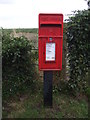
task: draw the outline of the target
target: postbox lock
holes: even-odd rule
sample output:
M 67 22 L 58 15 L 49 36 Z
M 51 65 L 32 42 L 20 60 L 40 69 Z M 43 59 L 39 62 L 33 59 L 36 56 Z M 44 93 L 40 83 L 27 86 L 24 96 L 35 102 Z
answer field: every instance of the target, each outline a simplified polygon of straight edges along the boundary
M 52 41 L 52 37 L 50 37 L 49 40 Z

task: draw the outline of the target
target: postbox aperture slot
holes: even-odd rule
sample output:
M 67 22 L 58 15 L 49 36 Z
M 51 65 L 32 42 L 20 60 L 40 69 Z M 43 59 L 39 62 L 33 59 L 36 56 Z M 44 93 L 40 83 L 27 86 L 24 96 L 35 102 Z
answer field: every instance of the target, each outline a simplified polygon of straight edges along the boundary
M 40 24 L 40 27 L 61 27 L 61 24 Z

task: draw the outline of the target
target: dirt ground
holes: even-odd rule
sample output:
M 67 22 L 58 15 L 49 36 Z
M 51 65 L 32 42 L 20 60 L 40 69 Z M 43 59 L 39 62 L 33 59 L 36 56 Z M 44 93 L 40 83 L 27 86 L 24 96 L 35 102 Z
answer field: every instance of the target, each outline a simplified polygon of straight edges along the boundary
M 38 38 L 37 40 L 38 36 L 37 33 L 32 33 L 20 32 L 16 33 L 15 28 L 11 34 L 11 36 L 18 37 L 25 36 L 28 40 L 32 42 L 36 49 L 38 49 Z

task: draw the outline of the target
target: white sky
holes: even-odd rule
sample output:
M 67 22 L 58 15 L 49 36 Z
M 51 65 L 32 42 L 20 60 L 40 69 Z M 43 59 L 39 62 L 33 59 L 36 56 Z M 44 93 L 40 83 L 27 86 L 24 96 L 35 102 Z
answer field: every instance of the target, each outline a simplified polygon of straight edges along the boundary
M 88 9 L 87 2 L 84 0 L 0 0 L 0 27 L 7 28 L 37 28 L 38 26 L 38 14 L 41 13 L 63 13 L 64 17 L 64 20 L 67 19 L 67 14 L 71 14 L 72 13 L 71 11 L 77 10 L 81 10 Z

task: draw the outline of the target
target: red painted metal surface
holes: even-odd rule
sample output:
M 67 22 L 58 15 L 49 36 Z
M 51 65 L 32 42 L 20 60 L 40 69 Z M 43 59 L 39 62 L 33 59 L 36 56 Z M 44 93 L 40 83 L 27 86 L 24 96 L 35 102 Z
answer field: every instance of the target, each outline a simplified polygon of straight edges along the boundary
M 45 70 L 43 71 L 50 70 L 61 70 L 62 68 L 62 56 L 63 40 L 63 14 L 39 14 L 39 24 L 38 39 L 39 56 L 39 70 Z M 51 48 L 49 49 L 53 50 L 54 48 L 55 51 L 55 55 L 54 52 L 48 50 L 48 48 L 47 49 L 46 51 L 46 45 L 48 46 L 52 45 L 50 46 L 53 46 L 53 49 Z M 49 56 L 50 55 L 52 59 L 49 58 Z M 48 58 L 50 59 L 48 61 L 47 58 Z M 50 52 L 46 52 L 47 50 Z M 49 43 L 51 44 L 48 44 Z

